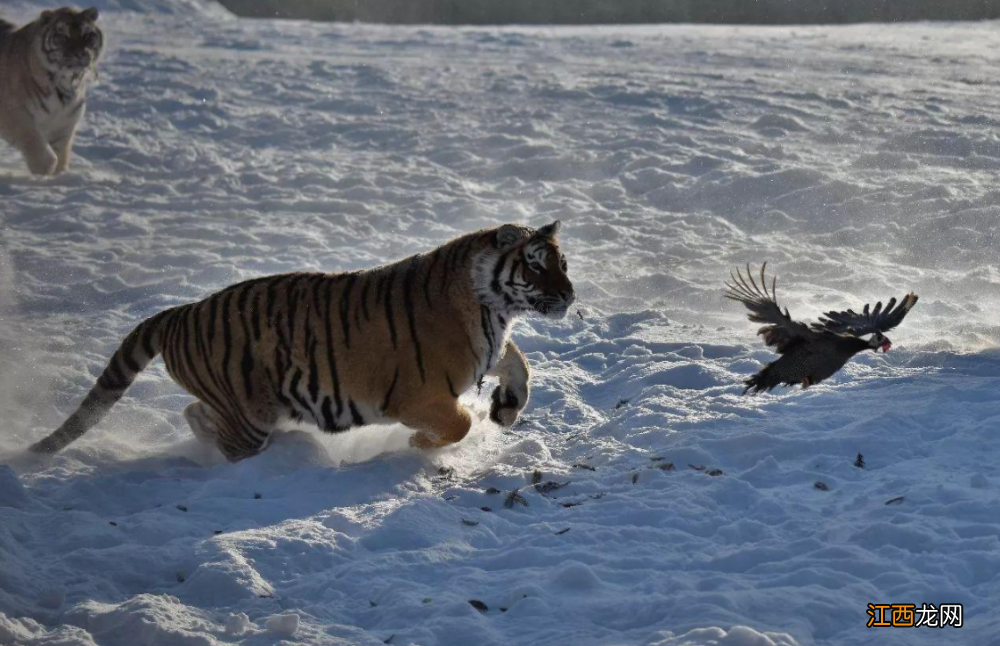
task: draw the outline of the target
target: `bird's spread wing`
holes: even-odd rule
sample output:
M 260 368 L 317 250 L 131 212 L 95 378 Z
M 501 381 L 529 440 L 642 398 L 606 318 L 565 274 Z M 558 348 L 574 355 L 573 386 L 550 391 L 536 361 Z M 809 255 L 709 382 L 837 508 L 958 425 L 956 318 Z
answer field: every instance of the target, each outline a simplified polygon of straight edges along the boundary
M 897 306 L 897 299 L 891 298 L 884 309 L 880 301 L 872 308 L 867 303 L 860 314 L 852 310 L 840 312 L 828 312 L 812 327 L 817 331 L 822 331 L 860 336 L 877 332 L 885 332 L 899 325 L 912 307 L 916 304 L 918 297 L 915 293 L 909 293 Z
M 746 277 L 738 268 L 735 274 L 731 273 L 732 283 L 726 283 L 729 290 L 724 297 L 744 303 L 749 311 L 749 321 L 767 324 L 758 330 L 767 345 L 774 347 L 777 352 L 783 353 L 798 342 L 814 339 L 819 335 L 806 325 L 793 320 L 786 309 L 782 311 L 775 299 L 776 279 L 772 278 L 769 292 L 765 276 L 766 262 L 760 268 L 760 285 L 755 281 L 748 263 Z

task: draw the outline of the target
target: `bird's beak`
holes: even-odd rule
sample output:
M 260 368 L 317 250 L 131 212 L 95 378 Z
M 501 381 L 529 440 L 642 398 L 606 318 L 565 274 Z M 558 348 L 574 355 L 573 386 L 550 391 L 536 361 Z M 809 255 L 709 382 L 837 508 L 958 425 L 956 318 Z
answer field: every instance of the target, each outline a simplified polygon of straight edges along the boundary
M 883 342 L 883 343 L 880 347 L 883 352 L 883 353 L 887 353 L 892 346 L 892 343 L 888 340 L 887 340 Z

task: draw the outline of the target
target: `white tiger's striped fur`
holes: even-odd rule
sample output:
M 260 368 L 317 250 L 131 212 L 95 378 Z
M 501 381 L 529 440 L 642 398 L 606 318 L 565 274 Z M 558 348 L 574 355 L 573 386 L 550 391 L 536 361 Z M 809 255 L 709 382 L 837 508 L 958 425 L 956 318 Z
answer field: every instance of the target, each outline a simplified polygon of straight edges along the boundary
M 43 11 L 38 19 L 18 29 L 11 23 L 0 20 L 0 137 L 22 152 L 31 173 L 38 175 L 60 174 L 68 168 L 75 132 L 85 110 L 85 94 L 87 82 L 96 65 L 103 47 L 103 34 L 95 23 L 99 14 L 95 8 L 82 11 L 64 8 L 53 11 Z

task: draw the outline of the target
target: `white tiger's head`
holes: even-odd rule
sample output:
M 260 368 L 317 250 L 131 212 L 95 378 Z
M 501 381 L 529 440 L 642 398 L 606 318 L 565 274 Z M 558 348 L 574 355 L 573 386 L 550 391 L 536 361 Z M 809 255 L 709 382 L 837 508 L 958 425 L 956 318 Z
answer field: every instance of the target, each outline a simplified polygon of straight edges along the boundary
M 69 73 L 78 78 L 95 65 L 103 49 L 103 34 L 97 26 L 98 10 L 94 8 L 79 11 L 69 8 L 62 8 L 52 11 L 43 11 L 36 24 L 38 29 L 35 41 L 36 50 L 43 67 L 52 74 Z
M 513 224 L 506 224 L 496 229 L 493 240 L 494 252 L 485 255 L 480 269 L 479 290 L 483 300 L 512 313 L 536 312 L 552 318 L 563 318 L 575 299 L 575 292 L 567 273 L 567 262 L 556 241 L 561 222 L 556 221 L 537 230 Z

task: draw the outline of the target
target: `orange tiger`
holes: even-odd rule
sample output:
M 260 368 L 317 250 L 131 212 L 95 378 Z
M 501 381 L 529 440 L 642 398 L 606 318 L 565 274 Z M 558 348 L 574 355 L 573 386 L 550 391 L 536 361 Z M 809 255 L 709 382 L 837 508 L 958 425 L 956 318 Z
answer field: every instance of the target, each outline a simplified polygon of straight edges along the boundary
M 155 356 L 162 355 L 171 378 L 198 399 L 183 414 L 197 437 L 216 445 L 231 462 L 255 455 L 265 447 L 273 430 L 285 419 L 306 420 L 331 433 L 375 423 L 397 421 L 416 430 L 410 444 L 422 448 L 440 447 L 462 440 L 472 425 L 469 413 L 458 401 L 460 395 L 490 374 L 500 381 L 492 394 L 490 417 L 502 426 L 511 426 L 529 399 L 529 365 L 509 335 L 516 317 L 532 312 L 561 319 L 576 298 L 557 239 L 559 221 L 537 229 L 511 224 L 463 235 L 427 253 L 369 270 L 335 274 L 295 273 L 254 279 L 231 286 L 201 301 L 168 309 L 142 322 L 124 340 L 86 398 L 58 430 L 31 447 L 36 452 L 57 452 L 98 423 Z

